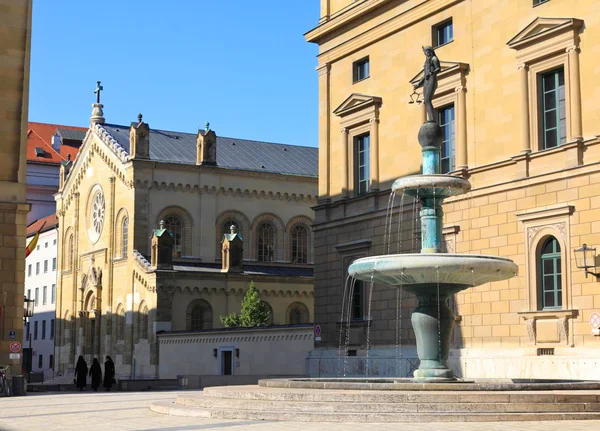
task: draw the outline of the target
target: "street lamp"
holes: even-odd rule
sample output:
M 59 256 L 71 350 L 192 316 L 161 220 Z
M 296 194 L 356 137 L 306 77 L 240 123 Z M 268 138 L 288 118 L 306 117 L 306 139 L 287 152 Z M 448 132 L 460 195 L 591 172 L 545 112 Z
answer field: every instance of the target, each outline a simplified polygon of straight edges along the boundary
M 586 279 L 589 273 L 597 277 L 600 276 L 600 274 L 590 271 L 589 268 L 595 268 L 596 264 L 595 262 L 596 258 L 596 249 L 589 247 L 584 243 L 582 247 L 579 249 L 574 250 L 576 261 L 576 266 L 580 269 L 584 269 L 586 274 Z
M 30 330 L 30 326 L 28 320 L 33 316 L 34 312 L 35 300 L 24 297 L 24 321 L 27 326 L 27 337 L 29 341 L 29 352 L 28 369 L 29 381 L 30 379 L 30 375 L 32 367 L 33 356 L 32 345 Z

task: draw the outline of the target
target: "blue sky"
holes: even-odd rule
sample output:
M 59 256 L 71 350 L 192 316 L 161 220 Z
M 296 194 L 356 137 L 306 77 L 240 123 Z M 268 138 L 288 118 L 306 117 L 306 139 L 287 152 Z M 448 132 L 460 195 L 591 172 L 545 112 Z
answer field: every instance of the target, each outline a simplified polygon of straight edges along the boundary
M 141 112 L 151 128 L 195 133 L 207 120 L 218 135 L 317 147 L 318 95 L 316 64 L 317 45 L 306 43 L 302 34 L 318 24 L 319 0 L 259 0 L 255 1 L 177 0 L 105 0 L 98 2 L 79 0 L 34 0 L 33 18 L 29 120 L 33 121 L 84 126 L 88 126 L 96 81 L 101 80 L 104 87 L 102 99 L 106 122 L 128 125 Z

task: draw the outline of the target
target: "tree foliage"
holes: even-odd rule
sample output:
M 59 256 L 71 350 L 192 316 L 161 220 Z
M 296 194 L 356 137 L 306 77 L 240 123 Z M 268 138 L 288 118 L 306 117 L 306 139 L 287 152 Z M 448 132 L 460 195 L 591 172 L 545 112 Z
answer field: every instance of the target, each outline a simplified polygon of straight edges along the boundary
M 220 316 L 221 323 L 227 328 L 253 327 L 260 326 L 265 326 L 269 324 L 270 318 L 270 313 L 267 307 L 260 299 L 260 295 L 252 280 L 251 281 L 243 300 L 240 314 L 232 313 L 226 316 Z

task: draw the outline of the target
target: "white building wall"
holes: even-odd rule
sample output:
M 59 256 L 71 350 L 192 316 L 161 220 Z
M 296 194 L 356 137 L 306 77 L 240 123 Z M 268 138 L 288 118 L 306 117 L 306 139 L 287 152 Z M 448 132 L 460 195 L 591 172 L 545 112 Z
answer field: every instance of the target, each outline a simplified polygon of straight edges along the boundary
M 37 290 L 37 300 L 35 304 L 33 317 L 29 319 L 29 331 L 31 335 L 31 340 L 23 339 L 23 348 L 31 346 L 33 350 L 32 371 L 37 372 L 43 371 L 46 379 L 54 377 L 51 365 L 51 356 L 54 357 L 54 336 L 56 329 L 55 312 L 56 304 L 57 266 L 58 230 L 54 228 L 41 234 L 36 248 L 26 260 L 25 277 L 25 295 L 31 299 L 36 299 L 36 288 Z M 26 242 L 32 241 L 34 236 L 30 236 Z M 37 322 L 37 337 L 35 332 Z

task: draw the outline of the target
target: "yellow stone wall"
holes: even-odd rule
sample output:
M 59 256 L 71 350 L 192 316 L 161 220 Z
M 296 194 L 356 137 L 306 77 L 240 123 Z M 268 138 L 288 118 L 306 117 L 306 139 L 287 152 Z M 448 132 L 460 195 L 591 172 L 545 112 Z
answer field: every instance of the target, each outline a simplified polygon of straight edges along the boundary
M 275 322 L 285 324 L 285 313 L 291 303 L 300 302 L 308 308 L 310 319 L 313 313 L 313 281 L 290 277 L 273 277 L 194 273 L 158 275 L 137 252 L 149 257 L 151 232 L 173 208 L 186 224 L 184 243 L 189 240 L 190 248 L 175 265 L 221 262 L 220 235 L 216 230 L 219 217 L 231 212 L 242 214 L 248 224 L 242 224 L 247 251 L 246 262 L 256 261 L 252 227 L 267 217 L 277 227 L 277 265 L 290 264 L 289 228 L 297 221 L 305 223 L 309 229 L 313 218 L 311 207 L 316 201 L 316 179 L 191 166 L 151 165 L 144 161 L 119 159 L 93 124 L 57 198 L 59 222 L 57 325 L 57 363 L 61 372 L 72 368 L 74 359 L 82 353 L 89 362 L 94 357 L 112 355 L 119 376 L 130 376 L 135 365 L 136 376 L 151 377 L 157 374 L 158 348 L 155 332 L 159 330 L 186 330 L 186 309 L 194 299 L 204 299 L 212 305 L 213 328 L 223 327 L 218 316 L 232 312 L 239 312 L 244 292 L 251 280 L 256 282 L 274 311 Z M 91 227 L 91 199 L 100 187 L 105 198 L 104 225 L 97 241 L 87 233 Z M 159 297 L 166 287 L 173 289 L 167 313 L 172 321 L 166 322 L 159 320 Z M 142 311 L 148 307 L 148 338 L 140 337 Z M 129 217 L 127 254 L 123 256 L 123 219 Z M 125 316 L 124 339 L 116 337 L 121 314 Z M 69 237 L 74 237 L 73 265 L 69 266 Z M 309 243 L 309 262 L 312 261 L 312 238 Z M 94 343 L 90 334 L 95 330 Z
M 533 8 L 532 1 L 440 0 L 338 2 L 323 0 L 319 25 L 306 34 L 307 41 L 319 44 L 318 66 L 319 92 L 319 203 L 315 227 L 316 283 L 315 323 L 323 323 L 338 305 L 344 247 L 351 247 L 342 233 L 351 230 L 350 240 L 365 242 L 358 251 L 346 252 L 347 257 L 382 254 L 386 196 L 394 179 L 421 171 L 421 153 L 416 134 L 425 118 L 423 106 L 408 103 L 412 87 L 408 82 L 420 72 L 425 58 L 420 46 L 432 44 L 432 27 L 452 17 L 454 41 L 435 49 L 439 60 L 461 65 L 452 71 L 441 75 L 434 107 L 455 103 L 457 165 L 464 167 L 452 173 L 469 179 L 474 189 L 469 194 L 446 200 L 444 222 L 445 240 L 450 251 L 508 257 L 519 265 L 519 277 L 466 290 L 455 298 L 457 321 L 453 347 L 484 353 L 458 353 L 453 367 L 465 377 L 514 377 L 547 373 L 563 377 L 598 378 L 597 371 L 583 363 L 600 345 L 600 337 L 593 335 L 588 319 L 593 311 L 600 311 L 600 280 L 575 267 L 574 250 L 584 243 L 600 249 L 600 125 L 600 108 L 596 102 L 600 93 L 600 73 L 596 59 L 600 46 L 600 6 L 599 2 L 551 0 Z M 560 66 L 564 66 L 567 108 L 567 144 L 541 151 L 538 133 L 538 74 Z M 560 241 L 563 260 L 563 309 L 540 312 L 536 301 L 539 294 L 538 247 L 550 234 Z M 375 174 L 374 161 L 379 165 L 379 190 L 360 197 L 353 193 L 352 158 L 346 163 L 347 147 L 354 132 L 371 131 L 371 180 Z M 381 98 L 381 107 L 367 115 L 354 114 L 356 123 L 333 113 L 345 101 L 367 97 Z M 500 360 L 508 346 L 515 358 L 547 354 L 538 348 L 554 349 L 554 366 Z M 368 55 L 370 62 L 370 77 L 353 84 L 352 64 Z M 333 321 L 327 321 L 322 348 L 333 348 L 337 331 Z M 395 344 L 392 330 L 378 340 L 376 332 L 375 342 L 382 346 Z M 349 170 L 349 199 L 344 199 L 345 172 Z M 380 315 L 383 319 L 395 310 L 388 304 Z M 405 213 L 412 214 L 412 201 L 405 200 Z M 577 364 L 568 368 L 568 357 L 579 357 Z M 373 130 L 378 130 L 378 157 L 374 143 Z M 498 359 L 496 368 L 485 361 Z M 410 332 L 402 337 L 411 345 Z M 373 302 L 377 313 L 383 305 Z M 352 348 L 365 349 L 360 342 Z M 407 234 L 401 248 L 407 248 Z

